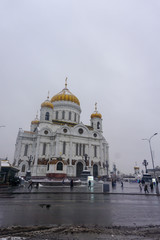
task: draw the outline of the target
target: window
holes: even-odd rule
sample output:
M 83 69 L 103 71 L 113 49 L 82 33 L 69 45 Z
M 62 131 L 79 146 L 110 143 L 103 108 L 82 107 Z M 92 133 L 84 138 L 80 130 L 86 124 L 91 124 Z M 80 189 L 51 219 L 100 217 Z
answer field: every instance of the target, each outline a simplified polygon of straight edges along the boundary
M 46 153 L 46 143 L 44 143 L 43 146 L 43 150 L 42 155 L 45 155 Z
M 78 156 L 78 143 L 76 143 L 76 156 Z
M 64 131 L 62 132 L 67 133 L 67 129 L 66 128 L 62 130 Z
M 48 133 L 47 129 L 46 131 L 45 129 L 44 134 L 47 135 Z
M 63 169 L 63 164 L 60 162 L 58 162 L 57 165 L 57 170 L 62 171 Z
M 94 146 L 94 157 L 97 157 L 97 146 Z
M 97 129 L 100 129 L 100 122 L 97 122 Z
M 63 142 L 63 154 L 65 154 L 66 150 L 66 142 Z
M 78 128 L 80 129 L 78 130 L 79 134 L 83 134 L 83 129 L 82 128 Z
M 83 144 L 83 157 L 85 154 L 85 144 Z
M 69 112 L 69 120 L 71 120 L 71 112 Z
M 28 150 L 28 144 L 25 145 L 24 156 L 27 156 Z
M 74 115 L 74 120 L 76 123 L 76 112 Z
M 62 111 L 62 119 L 65 119 L 65 111 Z
M 82 153 L 82 144 L 80 144 L 79 147 L 79 154 L 81 157 Z
M 48 162 L 47 165 L 47 171 L 49 171 L 50 164 Z
M 48 120 L 49 122 L 49 112 L 46 112 L 45 116 L 45 120 Z
M 58 119 L 58 111 L 56 111 L 56 119 Z
M 22 165 L 22 167 L 21 172 L 25 172 L 25 165 Z

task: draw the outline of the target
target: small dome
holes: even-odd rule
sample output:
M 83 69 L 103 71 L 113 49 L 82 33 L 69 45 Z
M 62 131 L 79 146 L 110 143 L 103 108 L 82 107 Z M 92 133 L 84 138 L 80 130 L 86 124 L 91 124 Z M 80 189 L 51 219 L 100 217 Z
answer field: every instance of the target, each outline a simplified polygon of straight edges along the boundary
M 39 120 L 34 120 L 30 123 L 33 124 L 39 124 Z
M 91 118 L 100 118 L 101 120 L 102 116 L 100 113 L 93 113 L 92 115 L 91 113 Z
M 101 120 L 102 116 L 99 112 L 98 114 L 97 107 L 97 103 L 95 103 L 95 111 L 91 114 L 91 118 L 100 118 Z
M 53 105 L 51 102 L 46 100 L 46 101 L 41 104 L 41 107 L 45 107 L 52 108 L 52 110 L 54 106 Z
M 36 124 L 34 125 L 39 124 L 38 113 L 37 114 L 35 118 L 36 119 L 32 121 L 31 124 Z
M 60 92 L 56 95 L 52 97 L 51 102 L 62 101 L 70 101 L 75 103 L 79 105 L 80 105 L 80 103 L 77 97 L 72 94 L 67 87 L 67 77 L 66 79 L 65 88 Z
M 54 106 L 53 105 L 51 102 L 50 100 L 49 102 L 49 92 L 48 95 L 47 100 L 42 103 L 41 106 L 42 107 L 52 108 L 52 110 Z

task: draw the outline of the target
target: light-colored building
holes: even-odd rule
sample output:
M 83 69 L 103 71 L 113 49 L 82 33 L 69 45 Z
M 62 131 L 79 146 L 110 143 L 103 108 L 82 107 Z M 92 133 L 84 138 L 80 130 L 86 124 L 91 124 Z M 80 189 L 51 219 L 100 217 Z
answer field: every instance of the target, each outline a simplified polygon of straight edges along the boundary
M 97 104 L 95 104 L 95 110 L 90 117 L 90 125 L 84 125 L 80 120 L 81 110 L 80 103 L 77 97 L 72 94 L 67 87 L 67 80 L 66 78 L 65 88 L 49 100 L 49 96 L 41 105 L 40 114 L 40 119 L 36 116 L 35 120 L 31 122 L 30 131 L 19 130 L 16 142 L 14 160 L 14 165 L 18 167 L 20 176 L 25 176 L 29 167 L 30 169 L 32 177 L 66 177 L 64 176 L 73 177 L 79 177 L 81 173 L 86 167 L 95 177 L 102 176 L 106 176 L 107 174 L 106 162 L 109 163 L 108 144 L 103 135 L 102 130 L 102 115 L 97 110 Z

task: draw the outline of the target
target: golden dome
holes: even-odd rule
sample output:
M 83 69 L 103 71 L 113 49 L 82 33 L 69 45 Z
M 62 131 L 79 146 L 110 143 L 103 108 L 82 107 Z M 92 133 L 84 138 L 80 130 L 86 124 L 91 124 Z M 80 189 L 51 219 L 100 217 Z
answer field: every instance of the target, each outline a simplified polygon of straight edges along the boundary
M 50 100 L 49 102 L 49 93 L 48 91 L 48 96 L 46 101 L 41 104 L 41 107 L 45 107 L 52 108 L 52 110 L 54 106 L 53 105 L 51 102 Z
M 65 88 L 63 90 L 56 95 L 52 97 L 51 102 L 60 101 L 70 101 L 75 103 L 79 105 L 80 105 L 80 103 L 77 97 L 72 94 L 67 87 L 67 79 L 66 77 Z
M 35 118 L 36 119 L 32 121 L 31 124 L 39 124 L 38 115 L 38 111 L 37 114 Z
M 95 109 L 94 113 L 91 114 L 91 118 L 100 118 L 101 120 L 102 116 L 99 112 L 98 114 L 97 107 L 97 103 L 95 103 Z
M 52 108 L 52 110 L 54 106 L 53 105 L 50 101 L 46 101 L 42 103 L 41 106 L 41 107 L 45 107 Z
M 91 118 L 100 118 L 101 120 L 102 116 L 100 113 L 93 113 L 92 115 L 91 113 Z
M 30 123 L 33 124 L 39 124 L 39 120 L 34 120 Z

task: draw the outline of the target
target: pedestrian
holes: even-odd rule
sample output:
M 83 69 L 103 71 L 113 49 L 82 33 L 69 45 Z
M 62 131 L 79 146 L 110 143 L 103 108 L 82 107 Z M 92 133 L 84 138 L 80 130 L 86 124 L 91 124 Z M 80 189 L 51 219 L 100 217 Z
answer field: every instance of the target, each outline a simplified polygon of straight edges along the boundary
M 91 188 L 91 181 L 89 179 L 88 183 L 88 187 Z
M 62 183 L 64 186 L 64 179 L 63 177 Z
M 153 191 L 153 182 L 151 182 L 150 185 L 151 191 Z
M 148 194 L 149 193 L 148 189 L 148 185 L 146 183 L 144 187 L 145 195 L 147 191 Z
M 121 186 L 123 189 L 123 181 L 121 181 Z
M 140 192 L 142 192 L 142 183 L 140 182 L 139 184 Z
M 29 189 L 31 189 L 32 191 L 33 183 L 31 179 L 29 182 L 28 190 Z
M 71 189 L 73 189 L 73 179 L 71 179 L 70 184 Z

